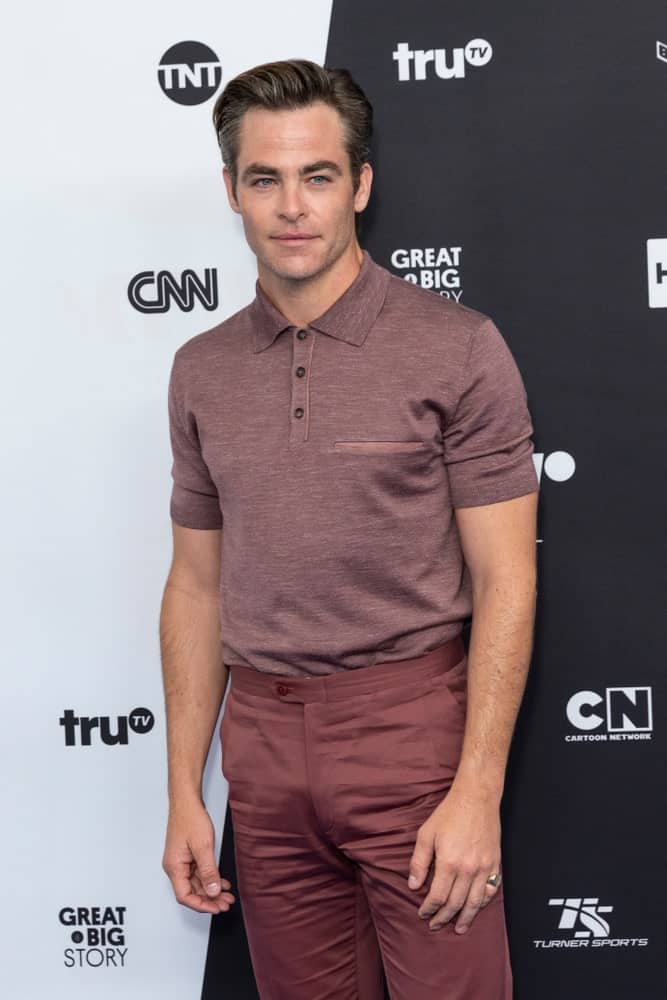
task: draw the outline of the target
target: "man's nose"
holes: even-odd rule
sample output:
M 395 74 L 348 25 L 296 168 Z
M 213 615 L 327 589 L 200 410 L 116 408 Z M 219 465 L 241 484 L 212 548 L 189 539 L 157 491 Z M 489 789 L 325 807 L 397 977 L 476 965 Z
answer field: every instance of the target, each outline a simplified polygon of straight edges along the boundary
M 281 189 L 279 202 L 277 207 L 280 215 L 287 219 L 294 220 L 305 213 L 305 204 L 302 191 L 299 184 L 289 184 L 285 183 Z

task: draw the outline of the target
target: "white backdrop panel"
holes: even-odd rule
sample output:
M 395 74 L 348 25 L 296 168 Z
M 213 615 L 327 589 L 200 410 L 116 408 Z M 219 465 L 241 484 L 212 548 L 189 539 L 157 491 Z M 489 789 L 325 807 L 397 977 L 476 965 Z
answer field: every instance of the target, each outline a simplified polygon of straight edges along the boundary
M 78 1 L 53 6 L 43 2 L 14 8 L 2 70 L 5 144 L 2 185 L 4 362 L 2 366 L 4 575 L 2 584 L 5 723 L 2 730 L 5 818 L 2 829 L 6 900 L 2 915 L 3 981 L 12 1000 L 107 997 L 183 999 L 199 996 L 210 919 L 178 907 L 160 867 L 166 815 L 166 760 L 158 636 L 159 605 L 172 547 L 168 503 L 171 482 L 165 391 L 173 352 L 181 343 L 242 307 L 254 295 L 255 267 L 237 218 L 227 206 L 210 115 L 215 97 L 196 107 L 182 106 L 166 98 L 156 81 L 159 59 L 172 44 L 200 40 L 218 53 L 225 83 L 243 69 L 274 58 L 324 58 L 331 0 L 244 4 L 120 2 L 105 8 Z M 194 270 L 201 276 L 206 266 L 219 269 L 220 308 L 145 315 L 132 308 L 126 294 L 130 278 L 142 270 Z M 108 963 L 67 967 L 63 956 L 78 928 L 60 924 L 62 907 L 125 907 L 124 968 Z M 155 713 L 155 725 L 147 735 L 129 731 L 127 744 L 107 746 L 93 729 L 90 746 L 66 746 L 61 717 L 67 708 L 80 717 L 108 717 L 112 733 L 132 709 L 144 707 Z M 207 766 L 207 800 L 220 838 L 226 793 L 216 742 Z

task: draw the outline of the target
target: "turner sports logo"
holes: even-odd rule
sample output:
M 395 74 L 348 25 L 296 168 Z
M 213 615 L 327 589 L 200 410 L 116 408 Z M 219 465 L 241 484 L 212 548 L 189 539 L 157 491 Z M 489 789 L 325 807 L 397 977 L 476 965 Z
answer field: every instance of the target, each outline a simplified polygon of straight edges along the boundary
M 565 734 L 565 742 L 618 742 L 651 740 L 653 728 L 652 691 L 650 686 L 636 687 L 607 687 L 604 695 L 588 690 L 577 691 L 569 699 L 566 706 L 566 716 L 571 726 L 579 732 Z
M 197 300 L 208 311 L 213 311 L 218 308 L 219 302 L 217 268 L 204 268 L 204 279 L 199 278 L 193 269 L 187 269 L 181 272 L 180 279 L 167 270 L 139 272 L 130 280 L 127 291 L 128 299 L 134 308 L 143 313 L 163 313 L 168 311 L 172 303 L 185 312 L 191 312 Z
M 411 49 L 408 42 L 398 42 L 391 58 L 397 63 L 398 82 L 423 81 L 430 77 L 444 80 L 465 77 L 466 64 L 476 68 L 485 66 L 492 59 L 493 49 L 489 42 L 480 38 L 475 38 L 462 47 L 454 48 L 450 50 L 443 48 L 425 50 Z
M 192 106 L 204 103 L 217 91 L 222 78 L 222 69 L 216 53 L 209 47 L 197 41 L 185 41 L 174 44 L 165 52 L 160 61 L 157 74 L 160 87 L 165 95 L 173 101 L 182 105 Z
M 153 713 L 148 708 L 136 708 L 125 716 L 118 716 L 113 726 L 110 717 L 106 716 L 95 717 L 77 716 L 72 709 L 66 709 L 58 723 L 64 728 L 65 743 L 67 747 L 77 746 L 77 735 L 79 735 L 78 746 L 92 746 L 94 732 L 99 734 L 99 741 L 106 746 L 128 745 L 130 731 L 141 736 L 151 731 L 155 722 Z
M 661 239 L 647 239 L 647 248 L 649 308 L 667 308 L 667 238 Z
M 549 898 L 548 905 L 559 909 L 558 930 L 569 932 L 569 936 L 553 939 L 533 939 L 535 949 L 558 948 L 610 948 L 643 947 L 648 945 L 648 938 L 642 937 L 611 938 L 611 930 L 609 922 L 602 914 L 612 913 L 614 907 L 609 905 L 601 905 L 598 897 Z
M 392 251 L 390 259 L 392 266 L 400 272 L 406 272 L 401 275 L 405 280 L 430 290 L 437 291 L 442 296 L 459 302 L 462 295 L 460 271 L 462 247 L 457 246 L 433 248 L 398 248 Z
M 121 906 L 65 906 L 59 912 L 59 923 L 65 928 L 74 947 L 64 947 L 64 964 L 66 968 L 81 967 L 124 967 L 127 952 L 125 924 L 126 906 Z

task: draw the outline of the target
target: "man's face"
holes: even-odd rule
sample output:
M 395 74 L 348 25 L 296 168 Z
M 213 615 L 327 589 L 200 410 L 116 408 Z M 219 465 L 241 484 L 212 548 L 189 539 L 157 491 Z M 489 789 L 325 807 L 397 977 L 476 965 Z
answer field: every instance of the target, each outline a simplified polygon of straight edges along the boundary
M 348 154 L 344 146 L 342 121 L 336 110 L 320 101 L 305 108 L 290 110 L 252 109 L 245 113 L 241 124 L 237 172 L 236 198 L 232 191 L 231 178 L 226 168 L 223 174 L 231 207 L 242 216 L 247 242 L 257 257 L 260 274 L 262 265 L 279 278 L 301 280 L 314 277 L 328 268 L 352 245 L 356 244 L 355 211 L 362 211 L 369 199 L 372 171 L 369 164 L 363 165 L 358 190 L 354 193 Z

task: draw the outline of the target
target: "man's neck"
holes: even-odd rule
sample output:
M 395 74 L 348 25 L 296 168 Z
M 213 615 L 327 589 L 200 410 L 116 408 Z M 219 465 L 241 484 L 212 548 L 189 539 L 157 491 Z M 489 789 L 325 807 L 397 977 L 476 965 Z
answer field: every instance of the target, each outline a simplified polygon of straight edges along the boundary
M 299 327 L 307 326 L 312 320 L 322 315 L 347 289 L 358 275 L 363 259 L 363 252 L 355 241 L 333 266 L 312 281 L 287 281 L 278 277 L 258 262 L 258 277 L 262 290 L 276 307 L 289 322 Z

